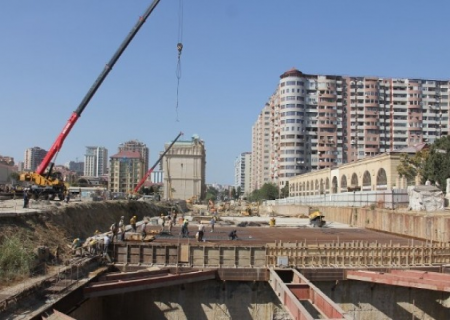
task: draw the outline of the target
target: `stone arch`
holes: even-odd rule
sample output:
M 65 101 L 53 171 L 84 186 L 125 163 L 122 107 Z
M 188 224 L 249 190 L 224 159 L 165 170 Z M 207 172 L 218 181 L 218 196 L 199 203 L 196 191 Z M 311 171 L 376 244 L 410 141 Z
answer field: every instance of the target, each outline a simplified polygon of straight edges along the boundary
M 330 181 L 328 177 L 327 177 L 325 181 L 325 191 L 328 192 L 329 192 L 330 186 Z
M 347 191 L 347 179 L 346 175 L 342 175 L 341 180 L 341 189 L 343 192 Z
M 359 185 L 358 181 L 358 177 L 356 173 L 353 173 L 351 177 L 351 187 L 353 187 L 353 188 L 358 186 Z
M 314 192 L 315 194 L 319 194 L 320 187 L 319 186 L 319 181 L 317 178 L 315 181 L 315 185 Z
M 370 191 L 371 189 L 371 177 L 369 171 L 366 170 L 363 175 L 362 188 L 362 190 L 366 191 Z
M 377 185 L 376 189 L 379 190 L 387 190 L 387 176 L 386 172 L 384 168 L 380 168 L 377 173 L 376 184 Z
M 331 193 L 338 193 L 338 183 L 337 178 L 335 175 L 332 179 L 332 188 Z

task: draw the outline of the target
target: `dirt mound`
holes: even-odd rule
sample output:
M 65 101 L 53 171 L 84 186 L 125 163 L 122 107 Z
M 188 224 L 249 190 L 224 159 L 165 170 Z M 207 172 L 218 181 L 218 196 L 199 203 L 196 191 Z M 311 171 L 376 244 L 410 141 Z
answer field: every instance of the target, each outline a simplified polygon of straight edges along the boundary
M 119 221 L 121 216 L 125 217 L 124 221 L 128 224 L 131 217 L 136 214 L 138 221 L 146 217 L 158 216 L 162 213 L 167 214 L 171 208 L 171 204 L 134 201 L 107 201 L 103 202 L 90 202 L 70 203 L 67 205 L 54 205 L 50 204 L 46 207 L 39 208 L 41 212 L 33 214 L 11 216 L 5 217 L 0 216 L 0 243 L 4 238 L 14 234 L 19 234 L 30 242 L 34 247 L 43 246 L 48 246 L 52 252 L 58 245 L 63 251 L 63 256 L 68 256 L 68 246 L 74 238 L 86 239 L 88 237 L 93 235 L 96 230 L 103 232 L 107 232 L 112 223 Z

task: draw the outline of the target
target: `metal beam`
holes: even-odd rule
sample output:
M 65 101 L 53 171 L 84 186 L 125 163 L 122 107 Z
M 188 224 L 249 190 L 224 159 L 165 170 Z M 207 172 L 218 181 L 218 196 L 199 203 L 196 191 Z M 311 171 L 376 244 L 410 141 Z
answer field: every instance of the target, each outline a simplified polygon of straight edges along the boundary
M 282 303 L 283 303 L 293 319 L 306 320 L 313 320 L 318 318 L 325 319 L 350 319 L 350 317 L 335 303 L 297 271 L 294 269 L 282 269 L 281 272 L 287 276 L 289 283 L 285 283 L 275 269 L 270 269 L 270 278 L 269 283 Z M 306 306 L 315 313 L 313 316 L 308 310 Z
M 431 290 L 435 291 L 450 292 L 450 275 L 448 275 L 430 272 L 404 270 L 392 270 L 387 273 L 368 271 L 358 271 L 346 270 L 346 279 L 377 283 L 388 285 L 400 286 Z
M 217 275 L 217 270 L 211 270 L 209 271 L 197 271 L 180 274 L 173 274 L 168 272 L 157 275 L 145 275 L 142 277 L 137 277 L 129 279 L 123 278 L 124 279 L 106 280 L 90 284 L 84 288 L 84 293 L 86 298 L 97 297 L 131 292 L 151 289 L 178 285 L 208 280 L 215 279 Z

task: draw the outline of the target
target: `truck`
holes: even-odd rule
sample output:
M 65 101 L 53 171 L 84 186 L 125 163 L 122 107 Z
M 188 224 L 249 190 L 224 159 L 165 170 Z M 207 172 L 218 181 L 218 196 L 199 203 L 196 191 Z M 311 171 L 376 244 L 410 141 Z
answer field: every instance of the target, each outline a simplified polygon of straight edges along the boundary
M 122 54 L 128 46 L 142 26 L 161 0 L 154 0 L 150 5 L 142 16 L 138 20 L 104 68 L 82 100 L 78 107 L 73 113 L 38 167 L 35 172 L 25 172 L 20 175 L 20 180 L 29 183 L 28 192 L 30 192 L 34 198 L 43 198 L 52 200 L 57 197 L 62 201 L 67 191 L 67 186 L 64 182 L 59 172 L 53 172 L 54 160 L 61 149 L 66 138 L 86 107 L 97 91 Z M 182 46 L 178 45 L 179 55 L 181 50 Z

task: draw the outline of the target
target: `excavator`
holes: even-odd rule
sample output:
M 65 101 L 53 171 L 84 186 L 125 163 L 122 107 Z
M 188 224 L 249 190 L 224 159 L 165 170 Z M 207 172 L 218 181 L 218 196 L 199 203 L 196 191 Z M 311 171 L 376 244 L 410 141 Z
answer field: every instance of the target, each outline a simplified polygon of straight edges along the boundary
M 37 168 L 35 172 L 25 172 L 20 175 L 20 180 L 31 184 L 29 190 L 35 198 L 41 197 L 52 200 L 58 197 L 60 201 L 64 199 L 64 195 L 67 191 L 66 185 L 63 180 L 60 173 L 53 172 L 54 160 L 61 149 L 66 138 L 86 107 L 101 85 L 122 54 L 128 46 L 142 26 L 161 0 L 154 0 L 150 5 L 131 30 L 93 84 L 77 108 L 72 114 L 43 160 Z M 180 56 L 182 48 L 182 45 L 180 42 L 177 46 Z

